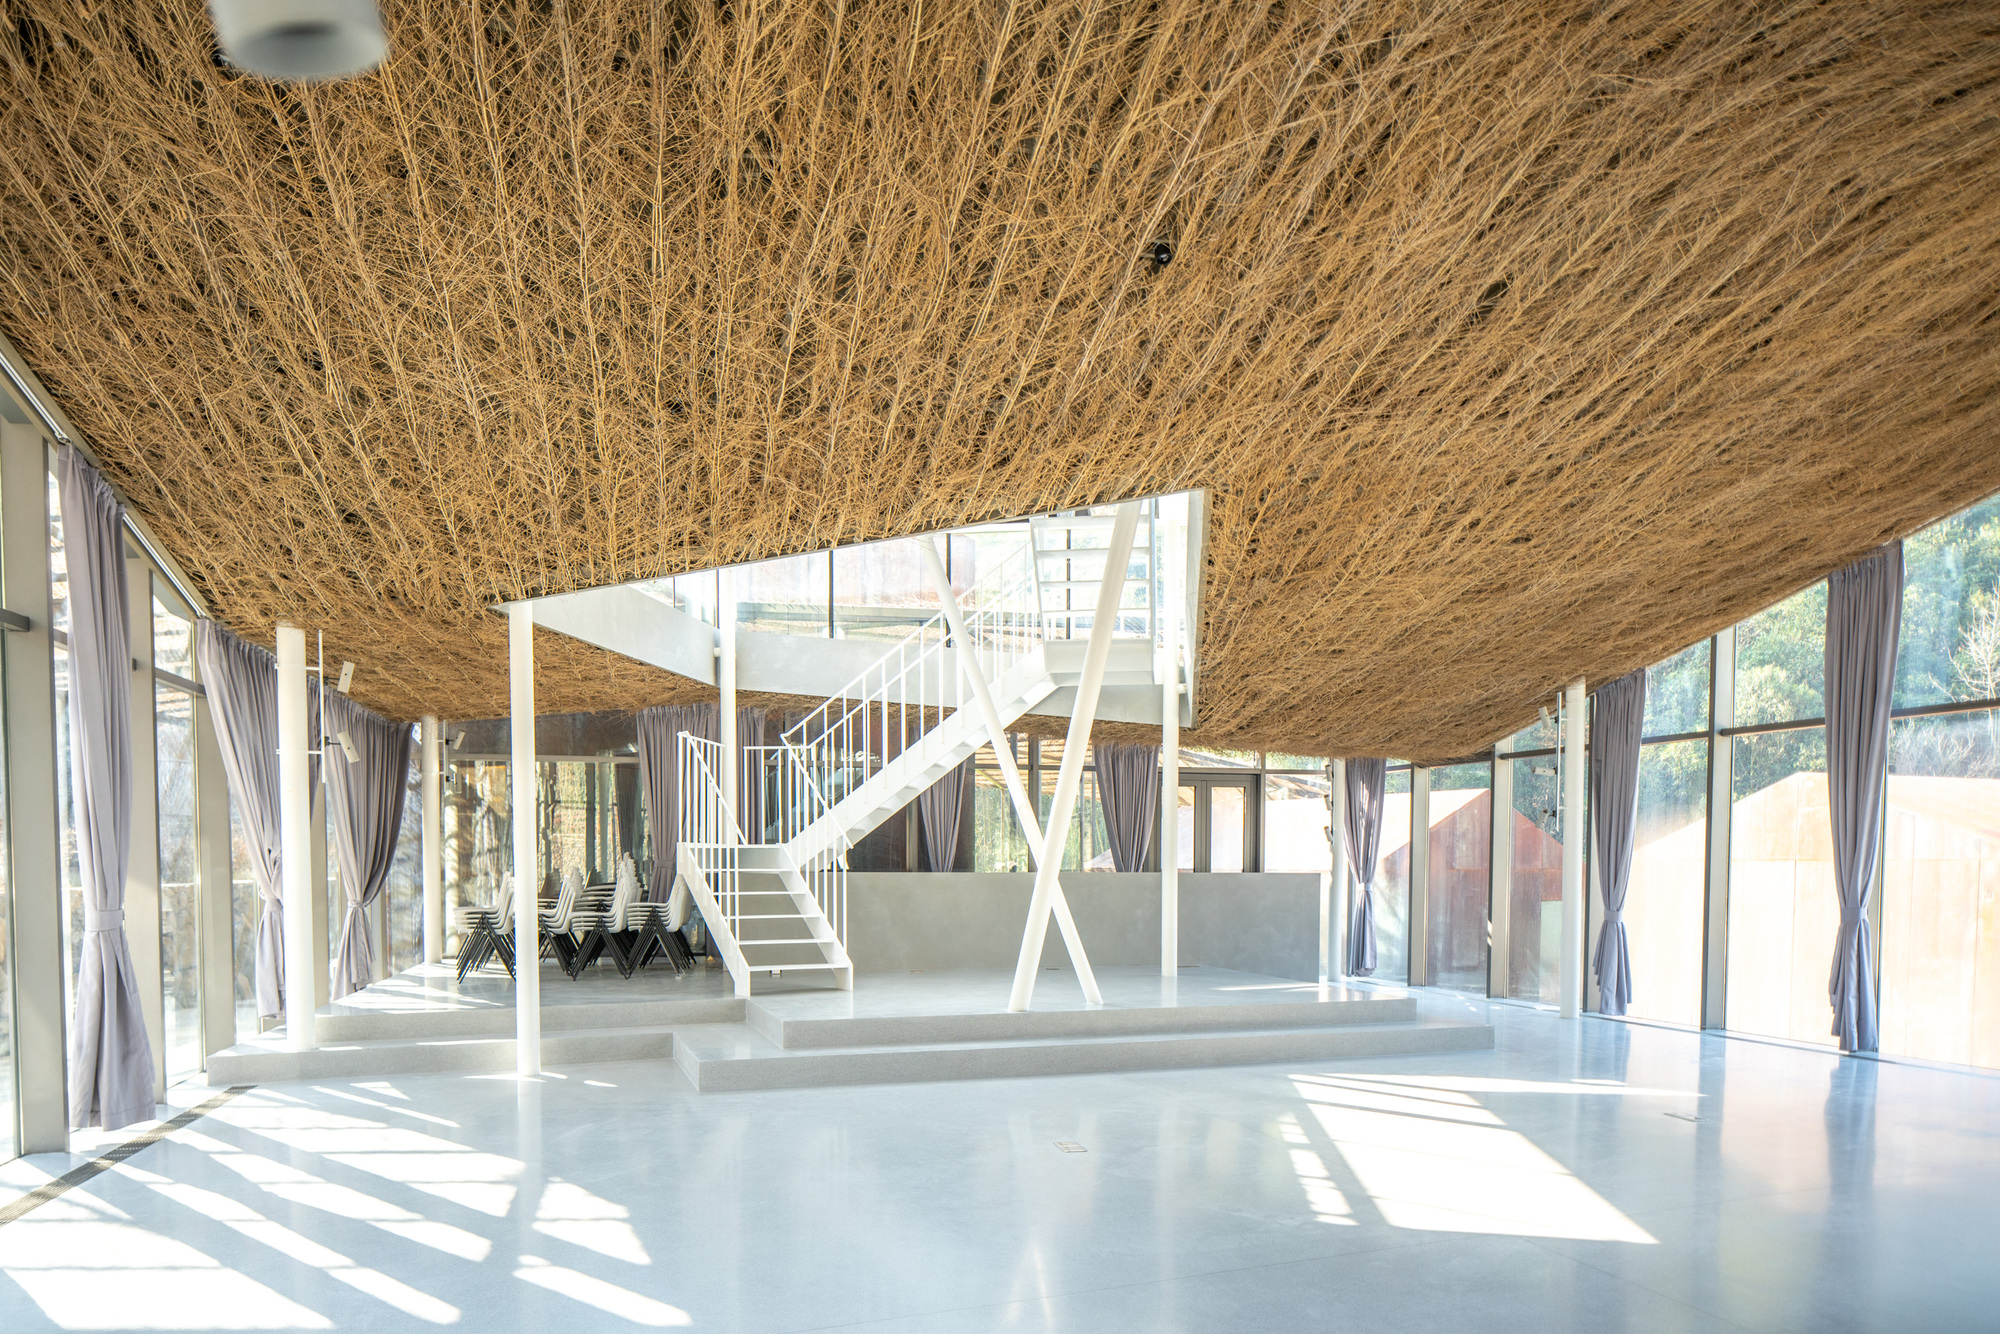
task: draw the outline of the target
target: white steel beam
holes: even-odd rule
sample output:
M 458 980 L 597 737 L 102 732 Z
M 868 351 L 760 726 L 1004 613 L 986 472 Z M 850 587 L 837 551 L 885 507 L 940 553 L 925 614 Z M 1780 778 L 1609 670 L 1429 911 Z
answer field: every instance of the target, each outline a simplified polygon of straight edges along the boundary
M 1039 869 L 1044 839 L 1043 830 L 1008 741 L 991 688 L 978 661 L 977 654 L 943 562 L 932 539 L 918 541 L 952 635 L 961 676 L 970 687 L 1027 843 L 1031 860 Z M 1097 986 L 1059 880 L 1052 889 L 1052 905 L 1062 938 L 1072 958 L 1081 960 L 1079 975 L 1088 979 L 1084 989 L 1088 996 Z
M 1589 832 L 1584 816 L 1584 787 L 1586 752 L 1586 701 L 1584 681 L 1578 680 L 1566 688 L 1561 743 L 1562 766 L 1562 896 L 1559 1013 L 1562 1018 L 1576 1018 L 1581 1010 L 1584 974 L 1584 851 Z
M 422 901 L 422 957 L 425 964 L 442 961 L 444 930 L 441 829 L 441 724 L 437 715 L 424 715 L 421 720 L 420 754 Z
M 316 939 L 313 931 L 312 796 L 309 778 L 307 710 L 308 692 L 303 629 L 281 622 L 276 629 L 280 784 L 279 789 L 286 1047 L 291 1051 L 311 1051 L 316 1045 L 314 958 L 319 957 L 319 972 L 324 974 L 324 935 Z
M 511 720 L 509 781 L 511 791 L 515 926 L 515 994 L 517 1041 L 517 1074 L 524 1079 L 540 1076 L 539 951 L 539 912 L 537 864 L 537 802 L 533 630 L 532 608 L 526 604 L 515 604 L 508 609 Z
M 1075 708 L 1070 721 L 1028 915 L 1010 1001 L 1010 1011 L 1025 1011 L 1030 1001 L 1052 907 L 1052 892 L 1059 874 L 1062 844 L 1080 787 L 1082 765 L 1110 647 L 1139 513 L 1139 502 L 1120 504 L 1109 545 Z M 1089 1004 L 1103 1003 L 1085 958 L 1080 952 L 1074 958 Z

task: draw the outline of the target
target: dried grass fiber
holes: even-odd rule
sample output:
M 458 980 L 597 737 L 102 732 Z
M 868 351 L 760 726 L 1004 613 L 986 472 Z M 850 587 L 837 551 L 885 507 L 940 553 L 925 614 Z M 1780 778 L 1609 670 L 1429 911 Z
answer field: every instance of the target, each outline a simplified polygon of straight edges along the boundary
M 504 629 L 490 602 L 1185 486 L 1213 489 L 1199 742 L 1315 753 L 1462 754 L 1513 728 L 1569 678 L 1604 679 L 1661 657 L 1884 541 L 2000 486 L 2000 22 L 1993 5 L 1929 3 L 1083 3 L 687 4 L 656 0 L 386 1 L 393 58 L 369 78 L 289 90 L 219 68 L 198 0 L 0 0 L 0 322 L 89 437 L 115 480 L 232 628 L 266 643 L 281 616 L 326 631 L 329 654 L 361 664 L 354 694 L 393 716 L 505 712 Z M 548 710 L 626 708 L 699 694 L 691 684 L 543 635 L 538 701 Z M 1163 270 L 1140 257 L 1160 237 L 1178 252 Z

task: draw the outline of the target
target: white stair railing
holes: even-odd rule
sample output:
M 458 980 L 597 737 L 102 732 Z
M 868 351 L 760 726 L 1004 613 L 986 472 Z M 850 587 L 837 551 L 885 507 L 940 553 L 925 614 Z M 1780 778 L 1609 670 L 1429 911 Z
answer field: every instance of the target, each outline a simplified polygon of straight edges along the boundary
M 808 765 L 808 757 L 782 741 L 780 745 L 742 748 L 742 770 L 760 796 L 761 818 L 757 841 L 770 845 L 788 845 L 811 824 L 832 808 Z M 846 862 L 844 846 L 797 867 L 836 938 L 844 946 L 846 938 Z
M 733 978 L 747 979 L 747 966 L 740 951 L 742 908 L 742 833 L 737 823 L 733 802 L 726 796 L 716 775 L 721 768 L 721 744 L 683 732 L 678 735 L 677 768 L 680 828 L 675 855 L 677 876 L 686 880 L 700 907 L 704 921 Z
M 969 702 L 947 617 L 941 612 L 909 634 L 841 690 L 781 735 L 781 744 L 803 772 L 796 791 L 814 807 L 797 826 L 803 830 L 896 759 L 921 746 L 925 737 L 952 713 Z M 965 623 L 973 655 L 989 680 L 999 679 L 1041 647 L 1041 615 L 1032 544 L 1024 544 L 967 593 Z
M 898 758 L 922 752 L 923 741 L 939 724 L 970 700 L 947 617 L 941 612 L 900 640 L 839 692 L 782 734 L 777 745 L 741 749 L 743 792 L 725 795 L 718 776 L 723 769 L 720 743 L 682 733 L 678 739 L 680 830 L 675 867 L 696 895 L 725 962 L 747 995 L 748 966 L 741 952 L 746 848 L 786 847 L 833 814 L 839 803 Z M 989 680 L 999 680 L 1041 649 L 1043 624 L 1032 540 L 1025 540 L 961 598 L 971 656 Z M 843 829 L 803 865 L 784 861 L 803 881 L 844 959 L 848 838 Z M 766 852 L 753 869 L 769 872 Z

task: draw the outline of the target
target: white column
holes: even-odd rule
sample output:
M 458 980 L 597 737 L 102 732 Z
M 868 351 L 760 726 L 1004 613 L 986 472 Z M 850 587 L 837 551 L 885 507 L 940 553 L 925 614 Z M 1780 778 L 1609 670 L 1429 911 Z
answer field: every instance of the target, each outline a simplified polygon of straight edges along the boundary
M 1347 975 L 1347 941 L 1351 914 L 1345 843 L 1345 760 L 1334 759 L 1329 762 L 1329 870 L 1322 879 L 1321 902 L 1322 915 L 1320 980 L 1322 984 L 1344 980 Z
M 720 772 L 718 778 L 729 817 L 724 823 L 723 838 L 733 843 L 738 826 L 735 809 L 739 801 L 736 668 L 737 596 L 733 569 L 724 568 L 718 572 L 718 632 L 716 674 L 719 691 L 719 712 Z
M 526 1079 L 540 1075 L 539 954 L 539 916 L 536 827 L 537 805 L 533 635 L 532 610 L 527 604 L 516 604 L 508 608 L 511 723 L 510 779 L 513 839 L 515 930 L 515 995 L 517 1030 L 517 1073 Z
M 1010 1011 L 1024 1011 L 1029 1003 L 1045 939 L 1047 922 L 1059 873 L 1064 839 L 1080 785 L 1082 766 L 1109 653 L 1138 518 L 1138 502 L 1120 505 L 1105 558 L 1106 562 L 1050 812 L 1010 1000 Z M 1088 1004 L 1102 1005 L 1102 999 L 1087 960 L 1080 952 L 1074 959 Z
M 420 786 L 421 794 L 422 935 L 424 963 L 436 963 L 442 960 L 444 930 L 441 831 L 440 719 L 435 715 L 424 715 L 421 720 Z
M 313 930 L 312 797 L 309 779 L 307 712 L 307 674 L 303 630 L 283 622 L 276 629 L 279 744 L 281 866 L 286 1040 L 289 1051 L 310 1051 L 316 1046 L 315 965 L 324 974 L 324 936 L 316 938 Z
M 1161 871 L 1161 975 L 1170 979 L 1178 976 L 1178 811 L 1181 626 L 1176 563 L 1165 555 L 1169 545 L 1163 534 L 1159 546 L 1163 571 L 1162 622 L 1162 735 L 1160 751 L 1161 774 L 1159 847 Z
M 1584 819 L 1585 739 L 1586 698 L 1584 681 L 1578 680 L 1566 688 L 1561 742 L 1563 799 L 1562 834 L 1562 916 L 1559 1009 L 1562 1018 L 1576 1018 L 1581 1008 L 1584 974 L 1584 849 L 1589 830 Z

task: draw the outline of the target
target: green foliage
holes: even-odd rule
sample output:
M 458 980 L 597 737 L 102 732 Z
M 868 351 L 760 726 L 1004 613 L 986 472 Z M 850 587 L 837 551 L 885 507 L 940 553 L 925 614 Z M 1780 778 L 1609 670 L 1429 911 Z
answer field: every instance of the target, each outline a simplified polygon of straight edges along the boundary
M 1898 655 L 1895 705 L 1910 707 L 1967 699 L 1992 698 L 2000 689 L 2000 496 L 1995 496 L 1914 535 L 1905 542 L 1906 574 Z

